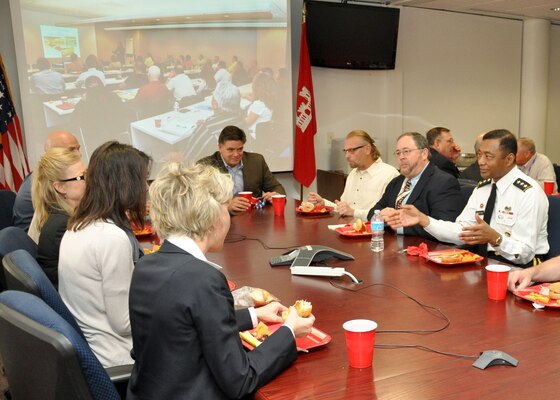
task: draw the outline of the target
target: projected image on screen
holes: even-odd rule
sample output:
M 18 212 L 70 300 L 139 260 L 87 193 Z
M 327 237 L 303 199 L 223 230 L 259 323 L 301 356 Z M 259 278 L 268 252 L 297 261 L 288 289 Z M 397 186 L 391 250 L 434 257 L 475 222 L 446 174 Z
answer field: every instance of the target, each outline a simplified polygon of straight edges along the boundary
M 243 128 L 247 136 L 246 150 L 263 153 L 272 171 L 287 171 L 292 169 L 293 132 L 291 110 L 291 63 L 287 17 L 287 0 L 214 0 L 207 2 L 164 0 L 149 4 L 127 0 L 114 0 L 105 8 L 98 3 L 82 0 L 64 3 L 57 0 L 43 0 L 39 8 L 34 1 L 20 0 L 25 50 L 16 55 L 24 58 L 28 69 L 23 83 L 24 120 L 31 164 L 43 153 L 42 145 L 47 134 L 58 129 L 70 130 L 80 141 L 86 161 L 97 146 L 108 140 L 127 142 L 149 154 L 154 158 L 153 178 L 166 160 L 184 160 L 193 163 L 217 150 L 217 138 L 224 125 L 235 125 Z
M 43 43 L 44 57 L 49 58 L 59 58 L 70 57 L 74 52 L 78 57 L 80 54 L 78 32 L 77 28 L 70 28 L 42 25 L 40 27 L 42 42 Z

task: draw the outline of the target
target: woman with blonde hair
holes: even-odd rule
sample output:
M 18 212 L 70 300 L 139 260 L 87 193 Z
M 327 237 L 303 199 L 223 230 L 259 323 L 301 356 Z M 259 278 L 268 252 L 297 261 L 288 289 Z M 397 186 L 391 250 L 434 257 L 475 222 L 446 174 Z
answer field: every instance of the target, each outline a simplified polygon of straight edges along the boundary
M 179 163 L 172 163 L 163 169 L 157 179 L 150 185 L 151 215 L 153 224 L 163 242 L 159 251 L 145 256 L 137 263 L 133 273 L 129 296 L 130 316 L 135 358 L 135 363 L 128 386 L 127 400 L 197 398 L 211 399 L 244 398 L 269 381 L 297 358 L 297 351 L 294 337 L 307 336 L 315 320 L 313 315 L 302 319 L 293 308 L 282 326 L 256 349 L 248 353 L 244 350 L 239 337 L 239 331 L 253 328 L 259 320 L 272 323 L 282 323 L 282 319 L 278 314 L 287 309 L 276 301 L 259 308 L 234 310 L 233 299 L 221 267 L 207 260 L 206 253 L 221 251 L 230 225 L 228 206 L 232 193 L 233 183 L 231 177 L 212 167 L 198 164 L 188 168 Z
M 60 243 L 65 232 L 68 220 L 81 200 L 85 190 L 85 173 L 86 169 L 79 154 L 65 148 L 56 147 L 50 149 L 41 157 L 36 168 L 33 173 L 32 190 L 32 200 L 35 211 L 32 226 L 39 232 L 38 243 L 38 261 L 45 271 L 48 277 L 54 285 L 58 286 L 58 267 Z

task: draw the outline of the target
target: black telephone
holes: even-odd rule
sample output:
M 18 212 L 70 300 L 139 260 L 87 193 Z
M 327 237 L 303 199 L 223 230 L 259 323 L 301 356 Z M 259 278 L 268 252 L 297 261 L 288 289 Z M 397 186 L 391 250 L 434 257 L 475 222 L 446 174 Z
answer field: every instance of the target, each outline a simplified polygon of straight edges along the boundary
M 344 260 L 354 260 L 353 256 L 349 254 L 329 247 L 317 245 L 306 245 L 283 254 L 284 255 L 272 257 L 269 262 L 271 266 L 297 265 L 298 266 L 309 266 L 313 262 L 320 262 L 333 257 Z

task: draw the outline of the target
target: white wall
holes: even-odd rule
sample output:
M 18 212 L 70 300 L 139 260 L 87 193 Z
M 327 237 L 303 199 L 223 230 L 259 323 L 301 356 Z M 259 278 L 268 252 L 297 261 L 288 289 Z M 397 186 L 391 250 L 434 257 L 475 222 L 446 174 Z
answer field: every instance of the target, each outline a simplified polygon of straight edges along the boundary
M 560 69 L 560 26 L 553 25 L 551 27 L 550 46 L 548 100 L 548 113 L 546 139 L 546 149 L 537 149 L 537 151 L 546 153 L 553 162 L 560 162 L 560 77 L 559 73 Z

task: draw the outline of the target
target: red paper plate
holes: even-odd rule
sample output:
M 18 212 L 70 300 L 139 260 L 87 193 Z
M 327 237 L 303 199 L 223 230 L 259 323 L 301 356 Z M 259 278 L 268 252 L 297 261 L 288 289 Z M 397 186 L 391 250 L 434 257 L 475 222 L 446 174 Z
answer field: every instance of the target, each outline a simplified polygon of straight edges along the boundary
M 342 227 L 339 227 L 334 230 L 340 234 L 340 235 L 348 237 L 371 237 L 372 235 L 370 224 L 370 222 L 366 222 L 365 224 L 366 230 L 365 232 L 356 232 L 354 229 L 353 224 L 348 224 Z
M 474 263 L 480 261 L 485 258 L 481 256 L 466 250 L 458 249 L 449 249 L 445 250 L 429 252 L 424 256 L 427 260 L 434 262 L 441 265 L 457 265 Z M 446 261 L 446 258 L 454 256 L 457 255 L 457 261 Z
M 303 338 L 296 338 L 295 340 L 298 351 L 307 350 L 317 347 L 323 346 L 327 344 L 331 341 L 331 336 L 325 333 L 314 327 L 313 327 L 309 335 Z M 272 334 L 283 325 L 279 323 L 277 324 L 269 325 L 269 329 Z M 255 348 L 248 343 L 242 340 L 242 344 L 247 348 L 251 350 Z M 250 333 L 254 331 L 254 328 L 253 330 L 245 331 Z
M 549 299 L 548 296 L 541 295 L 541 290 L 549 286 L 549 283 L 543 283 L 522 289 L 514 292 L 514 295 L 520 298 L 542 305 L 546 307 L 555 308 L 560 308 L 560 300 Z
M 298 206 L 296 209 L 296 212 L 302 215 L 324 215 L 328 214 L 334 210 L 334 207 L 328 206 L 316 205 L 313 211 L 305 211 L 301 210 Z

